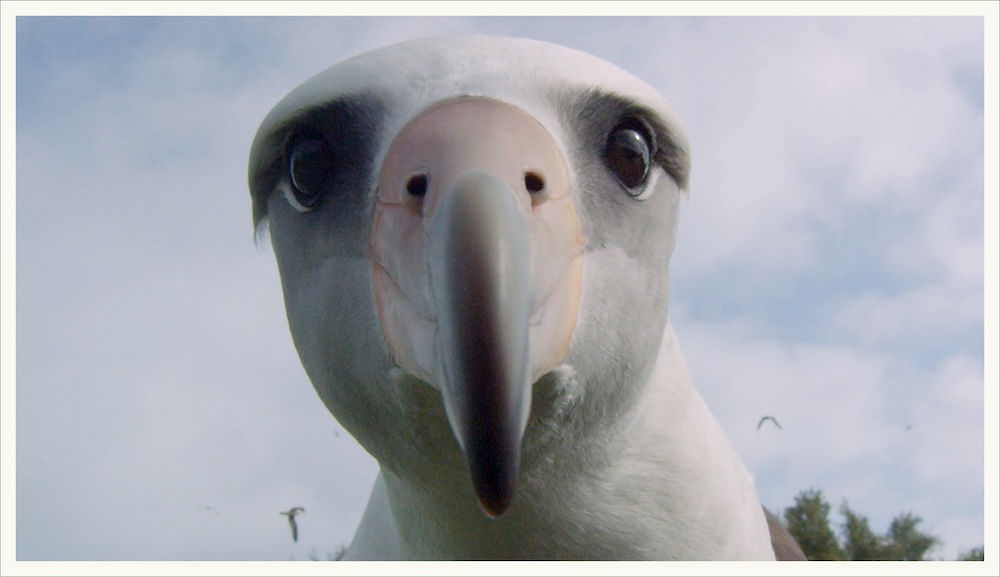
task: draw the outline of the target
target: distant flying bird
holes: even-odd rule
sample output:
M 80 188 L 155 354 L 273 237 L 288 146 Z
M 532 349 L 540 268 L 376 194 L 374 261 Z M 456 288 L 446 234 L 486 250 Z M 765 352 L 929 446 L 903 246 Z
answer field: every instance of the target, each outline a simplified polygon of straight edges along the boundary
M 251 149 L 249 171 L 254 223 L 262 233 L 266 225 L 278 265 L 292 338 L 313 385 L 333 415 L 380 463 L 381 470 L 346 559 L 776 559 L 767 519 L 750 475 L 692 383 L 668 318 L 669 266 L 690 169 L 688 136 L 670 106 L 656 90 L 614 65 L 584 53 L 535 40 L 474 36 L 420 39 L 362 54 L 320 73 L 283 98 L 263 120 Z
M 304 508 L 300 507 L 294 507 L 288 511 L 279 513 L 288 517 L 288 518 L 292 533 L 293 541 L 297 542 L 298 535 L 298 531 L 297 524 L 295 520 L 296 515 L 301 514 L 305 512 Z
M 757 426 L 757 430 L 759 431 L 764 422 L 768 420 L 772 421 L 778 429 L 782 429 L 781 425 L 778 422 L 773 416 L 763 416 L 760 420 Z
M 201 507 L 200 510 L 205 511 L 211 511 L 218 515 L 220 514 L 218 510 L 212 506 L 207 505 Z

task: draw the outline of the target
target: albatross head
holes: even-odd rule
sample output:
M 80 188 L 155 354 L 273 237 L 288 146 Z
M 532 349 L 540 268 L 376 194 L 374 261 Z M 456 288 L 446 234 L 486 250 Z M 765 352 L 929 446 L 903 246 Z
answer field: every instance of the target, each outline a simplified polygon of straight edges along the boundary
M 308 375 L 331 412 L 391 474 L 428 489 L 476 498 L 485 512 L 497 517 L 516 504 L 515 491 L 568 451 L 581 454 L 610 439 L 634 406 L 656 359 L 667 319 L 668 263 L 674 244 L 679 198 L 689 173 L 686 135 L 665 101 L 653 89 L 605 61 L 565 48 L 536 41 L 475 36 L 417 40 L 366 53 L 329 68 L 292 91 L 265 117 L 252 146 L 249 174 L 255 224 L 267 224 L 279 267 L 291 334 Z

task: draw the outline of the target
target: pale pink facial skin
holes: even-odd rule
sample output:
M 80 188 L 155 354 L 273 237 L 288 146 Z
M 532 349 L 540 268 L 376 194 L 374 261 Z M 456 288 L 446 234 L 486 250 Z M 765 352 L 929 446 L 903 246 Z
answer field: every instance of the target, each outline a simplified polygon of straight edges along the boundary
M 433 283 L 428 260 L 429 226 L 439 199 L 456 179 L 471 172 L 489 173 L 509 187 L 523 216 L 527 219 L 530 231 L 532 296 L 529 339 L 531 383 L 561 363 L 568 351 L 579 311 L 582 280 L 582 255 L 585 244 L 572 196 L 566 164 L 552 136 L 536 119 L 513 105 L 485 97 L 462 97 L 440 103 L 419 114 L 402 129 L 389 148 L 379 176 L 373 233 L 373 286 L 379 319 L 395 363 L 407 372 L 440 389 L 435 373 L 435 334 L 438 316 L 434 308 Z M 426 176 L 426 193 L 417 196 L 407 190 L 413 176 Z

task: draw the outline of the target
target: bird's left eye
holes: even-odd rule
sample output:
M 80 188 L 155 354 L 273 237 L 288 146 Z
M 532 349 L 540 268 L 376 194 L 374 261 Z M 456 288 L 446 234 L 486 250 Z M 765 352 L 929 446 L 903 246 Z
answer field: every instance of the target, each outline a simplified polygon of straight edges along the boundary
M 315 207 L 321 199 L 328 179 L 333 170 L 333 160 L 331 152 L 326 142 L 320 139 L 311 138 L 302 140 L 291 147 L 288 156 L 288 172 L 291 188 L 291 194 L 288 200 L 296 209 L 305 212 Z
M 652 153 L 650 139 L 640 127 L 630 123 L 620 125 L 611 132 L 607 139 L 604 154 L 604 162 L 631 195 L 638 196 L 642 193 L 641 187 L 645 182 L 649 174 Z

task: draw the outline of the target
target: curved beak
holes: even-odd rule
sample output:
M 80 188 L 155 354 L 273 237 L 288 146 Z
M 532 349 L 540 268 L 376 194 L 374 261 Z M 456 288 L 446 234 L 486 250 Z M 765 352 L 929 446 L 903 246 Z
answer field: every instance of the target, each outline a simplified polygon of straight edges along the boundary
M 531 268 L 528 223 L 515 204 L 513 191 L 494 177 L 478 172 L 459 178 L 441 198 L 431 222 L 430 243 L 431 278 L 438 315 L 438 344 L 439 382 L 451 428 L 463 450 L 475 490 L 483 509 L 494 517 L 504 512 L 513 497 L 521 458 L 521 440 L 531 404 L 528 347 L 528 321 L 531 298 Z
M 512 503 L 520 466 L 521 446 L 530 411 L 532 382 L 564 360 L 576 321 L 580 297 L 583 239 L 570 191 L 567 167 L 549 132 L 534 118 L 515 106 L 482 97 L 463 97 L 435 105 L 414 117 L 397 135 L 386 154 L 379 177 L 373 232 L 373 286 L 377 310 L 395 364 L 440 391 L 450 426 L 462 450 L 480 506 L 490 517 L 502 515 Z
M 431 222 L 429 251 L 431 280 L 439 320 L 437 333 L 438 379 L 450 424 L 464 453 L 474 488 L 483 509 L 493 517 L 504 513 L 513 497 L 520 461 L 521 442 L 530 409 L 529 319 L 531 307 L 531 274 L 528 224 L 515 202 L 514 193 L 500 180 L 481 172 L 460 177 L 441 198 Z

